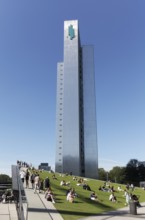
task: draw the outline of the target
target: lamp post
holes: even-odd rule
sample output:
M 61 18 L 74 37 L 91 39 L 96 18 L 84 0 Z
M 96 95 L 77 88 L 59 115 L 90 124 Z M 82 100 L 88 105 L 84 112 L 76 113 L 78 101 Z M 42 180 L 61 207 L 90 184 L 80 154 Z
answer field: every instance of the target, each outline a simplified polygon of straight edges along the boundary
M 106 179 L 108 183 L 108 172 L 106 172 Z

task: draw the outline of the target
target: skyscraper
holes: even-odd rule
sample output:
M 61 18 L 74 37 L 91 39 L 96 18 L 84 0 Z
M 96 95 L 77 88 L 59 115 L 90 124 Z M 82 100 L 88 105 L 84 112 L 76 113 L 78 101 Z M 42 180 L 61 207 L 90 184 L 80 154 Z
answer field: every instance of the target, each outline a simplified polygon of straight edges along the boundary
M 69 21 L 64 21 L 64 61 L 57 64 L 57 95 L 56 118 L 56 154 L 55 171 L 62 173 L 72 173 L 73 175 L 86 177 L 91 178 L 98 178 L 98 164 L 97 141 L 96 114 L 95 82 L 94 65 L 94 53 L 93 46 L 89 45 L 81 46 L 80 41 L 78 25 L 78 20 L 73 20 Z

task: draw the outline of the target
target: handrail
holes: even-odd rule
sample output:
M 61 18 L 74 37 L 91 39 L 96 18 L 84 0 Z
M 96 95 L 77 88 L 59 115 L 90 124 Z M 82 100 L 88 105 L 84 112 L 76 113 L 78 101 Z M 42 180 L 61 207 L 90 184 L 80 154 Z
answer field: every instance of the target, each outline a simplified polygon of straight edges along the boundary
M 12 165 L 12 185 L 13 191 L 15 194 L 17 198 L 16 201 L 17 199 L 17 204 L 18 216 L 19 220 L 27 220 L 28 218 L 28 204 L 24 189 L 23 184 L 21 180 L 18 166 L 16 166 Z

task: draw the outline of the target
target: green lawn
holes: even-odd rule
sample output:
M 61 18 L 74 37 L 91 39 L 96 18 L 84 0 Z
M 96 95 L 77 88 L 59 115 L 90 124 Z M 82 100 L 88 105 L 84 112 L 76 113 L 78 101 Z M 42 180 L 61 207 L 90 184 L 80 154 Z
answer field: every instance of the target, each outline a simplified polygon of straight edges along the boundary
M 116 189 L 115 195 L 117 198 L 117 203 L 113 203 L 108 200 L 110 193 L 101 191 L 98 190 L 99 186 L 102 186 L 104 182 L 99 180 L 87 179 L 87 183 L 91 188 L 92 191 L 95 191 L 99 199 L 99 201 L 93 201 L 89 199 L 90 194 L 91 192 L 83 189 L 81 186 L 77 186 L 77 181 L 73 181 L 73 176 L 66 176 L 62 177 L 58 174 L 56 172 L 55 177 L 56 175 L 57 179 L 53 180 L 52 175 L 54 174 L 44 171 L 40 173 L 40 176 L 43 180 L 47 176 L 49 177 L 52 189 L 56 199 L 56 203 L 54 204 L 56 208 L 65 220 L 76 220 L 85 217 L 108 211 L 109 211 L 121 208 L 125 206 L 125 201 L 124 192 L 118 192 L 116 187 L 121 186 L 123 190 L 124 188 L 125 190 L 125 185 L 110 183 L 110 186 L 114 186 L 115 191 Z M 69 203 L 66 199 L 66 192 L 68 188 L 69 188 L 73 187 L 78 195 L 77 199 L 76 197 L 74 203 Z M 140 197 L 140 202 L 144 202 L 145 200 L 145 192 L 143 189 L 139 188 L 135 188 L 134 193 Z M 70 186 L 71 187 L 64 186 L 60 186 L 60 182 L 61 180 L 65 180 L 66 182 L 70 181 Z

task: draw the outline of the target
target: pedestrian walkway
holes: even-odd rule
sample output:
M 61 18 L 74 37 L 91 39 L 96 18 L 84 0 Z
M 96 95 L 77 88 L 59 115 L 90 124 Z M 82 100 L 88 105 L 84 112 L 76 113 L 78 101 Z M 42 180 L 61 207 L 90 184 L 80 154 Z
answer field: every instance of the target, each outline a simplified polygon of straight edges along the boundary
M 18 220 L 17 212 L 16 208 L 16 204 L 14 203 L 0 203 L 0 220 Z
M 31 188 L 26 188 L 25 191 L 28 203 L 28 220 L 41 220 L 39 219 L 48 220 L 63 220 L 62 216 L 61 216 L 55 208 L 53 204 L 45 199 L 43 193 L 34 193 L 34 190 L 30 189 Z
M 24 188 L 28 204 L 28 219 L 26 220 L 41 220 L 39 219 L 48 220 L 63 220 L 62 216 L 60 215 L 52 203 L 52 202 L 47 201 L 44 197 L 44 193 L 34 193 L 34 190 L 31 188 L 26 188 L 25 182 L 24 184 Z M 22 168 L 20 169 L 26 171 L 26 168 Z M 31 184 L 29 180 L 29 182 L 29 187 Z
M 83 218 L 79 219 L 82 220 L 140 220 L 145 218 L 145 203 L 141 203 L 142 207 L 138 208 L 137 209 L 137 215 L 131 215 L 129 209 L 129 207 L 125 207 L 121 209 L 113 211 L 107 212 L 108 213 L 99 214 L 95 216 Z
M 39 219 L 48 220 L 63 220 L 62 216 L 59 213 L 51 202 L 47 201 L 44 197 L 44 193 L 34 193 L 34 190 L 29 188 L 25 188 L 25 191 L 28 203 L 28 220 L 41 220 Z M 128 206 L 118 210 L 112 211 L 105 213 L 101 214 L 97 214 L 97 215 L 79 219 L 80 220 L 140 220 L 145 218 L 145 203 L 141 203 L 142 207 L 138 208 L 137 209 L 137 215 L 134 215 L 130 214 L 129 208 Z M 9 220 L 7 219 L 1 219 L 0 217 L 0 220 Z

